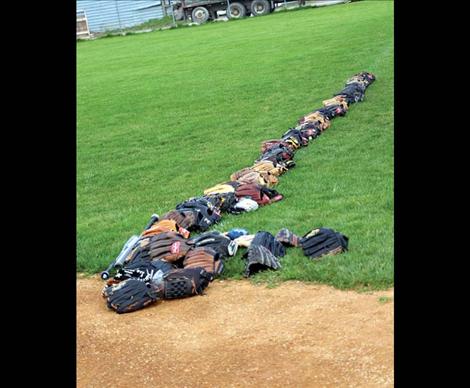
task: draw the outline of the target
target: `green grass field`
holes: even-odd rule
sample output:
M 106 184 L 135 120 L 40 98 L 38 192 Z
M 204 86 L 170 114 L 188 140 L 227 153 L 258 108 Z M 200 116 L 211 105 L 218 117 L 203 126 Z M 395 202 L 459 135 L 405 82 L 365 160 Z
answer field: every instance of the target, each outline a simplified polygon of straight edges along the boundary
M 259 156 L 260 141 L 279 137 L 302 115 L 321 106 L 321 102 L 342 88 L 347 78 L 360 71 L 372 71 L 378 78 L 367 91 L 365 101 L 353 105 L 346 116 L 333 119 L 331 126 L 325 133 L 295 155 L 296 167 L 281 177 L 276 189 L 286 196 L 282 201 L 239 216 L 226 215 L 214 229 L 223 231 L 241 226 L 252 232 L 264 230 L 274 233 L 285 226 L 300 235 L 318 226 L 332 227 L 350 237 L 350 252 L 313 262 L 302 255 L 300 249 L 292 248 L 282 260 L 282 270 L 257 274 L 252 281 L 273 283 L 294 279 L 329 284 L 339 288 L 366 290 L 387 288 L 393 285 L 393 110 L 393 1 L 362 1 L 342 5 L 271 14 L 267 16 L 143 34 L 84 42 L 77 45 L 77 272 L 96 273 L 105 268 L 131 234 L 139 234 L 152 213 L 164 214 L 181 201 L 202 194 L 203 189 L 228 180 L 231 173 L 250 164 Z M 240 278 L 243 269 L 242 251 L 227 262 L 225 277 Z

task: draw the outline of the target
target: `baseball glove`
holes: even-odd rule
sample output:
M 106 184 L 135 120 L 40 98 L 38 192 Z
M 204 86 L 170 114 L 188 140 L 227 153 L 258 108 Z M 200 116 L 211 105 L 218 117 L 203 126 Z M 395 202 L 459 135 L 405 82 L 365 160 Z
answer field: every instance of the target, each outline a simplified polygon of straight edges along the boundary
M 179 233 L 175 232 L 167 232 L 152 236 L 151 236 L 148 247 L 150 259 L 152 260 L 159 259 L 163 259 L 169 262 L 175 262 L 184 257 L 187 252 L 191 247 L 191 243 Z
M 232 207 L 237 203 L 237 199 L 233 191 L 229 193 L 214 194 L 206 195 L 203 197 L 213 204 L 216 208 L 220 209 L 220 212 L 229 212 Z
M 298 138 L 294 136 L 289 136 L 291 137 L 286 138 L 285 142 L 287 143 L 288 147 L 289 148 L 293 151 L 297 150 L 299 148 L 303 145 L 307 145 L 309 143 L 304 144 L 303 140 L 299 140 Z
M 178 226 L 183 229 L 188 230 L 193 229 L 197 224 L 197 215 L 194 211 L 176 210 L 172 210 L 164 215 L 161 220 L 171 220 L 175 221 Z
M 178 227 L 176 221 L 171 219 L 162 219 L 153 225 L 142 233 L 142 237 L 145 237 L 158 234 L 161 233 L 171 231 L 177 231 Z
M 343 96 L 346 101 L 348 105 L 358 102 L 363 101 L 365 94 L 365 92 L 366 86 L 363 84 L 355 82 L 356 83 L 351 83 L 346 85 L 340 92 L 335 94 L 334 96 Z
M 258 203 L 258 205 L 262 206 L 267 204 L 281 200 L 283 196 L 275 190 L 264 187 L 257 184 L 242 184 L 236 189 L 235 195 L 239 198 L 247 197 Z
M 242 184 L 247 184 L 251 183 L 258 184 L 262 186 L 272 187 L 278 183 L 278 179 L 273 175 L 268 172 L 260 172 L 254 171 L 250 169 L 246 169 L 236 180 Z
M 343 116 L 346 114 L 347 110 L 341 104 L 337 104 L 335 105 L 329 105 L 322 108 L 317 111 L 321 113 L 330 120 L 337 116 Z
M 283 244 L 283 245 L 291 247 L 295 247 L 299 245 L 299 237 L 288 229 L 286 228 L 282 228 L 275 236 L 276 240 Z
M 206 232 L 190 240 L 194 247 L 208 247 L 213 249 L 219 254 L 220 258 L 226 258 L 230 256 L 234 256 L 237 251 L 237 243 L 233 241 L 228 237 L 221 233 L 216 231 Z
M 294 153 L 290 148 L 280 145 L 278 145 L 273 147 L 266 152 L 261 155 L 255 162 L 257 162 L 263 160 L 269 160 L 273 162 L 280 162 L 290 160 L 294 157 Z
M 223 272 L 224 266 L 223 262 L 220 258 L 220 256 L 218 252 L 212 248 L 204 246 L 196 247 L 188 251 L 184 259 L 183 264 L 183 268 L 202 268 L 214 277 Z
M 350 78 L 346 81 L 346 85 L 354 83 L 362 83 L 367 87 L 376 80 L 376 76 L 369 72 L 360 72 Z
M 233 192 L 236 190 L 233 186 L 226 183 L 221 183 L 223 184 L 218 184 L 209 188 L 203 191 L 204 195 L 221 194 Z
M 135 278 L 144 281 L 149 281 L 155 276 L 159 273 L 164 274 L 169 272 L 175 268 L 175 266 L 168 262 L 163 260 L 155 260 L 151 261 L 146 259 L 138 258 L 127 264 L 123 267 L 119 269 L 114 277 L 114 281 L 120 281 L 125 280 L 131 278 Z
M 261 191 L 261 186 L 254 184 L 241 184 L 235 192 L 236 197 L 240 200 L 242 198 L 247 197 L 253 200 L 259 205 L 264 205 L 268 203 L 270 198 Z
M 270 140 L 262 141 L 261 146 L 261 152 L 264 153 L 276 147 L 282 146 L 288 148 L 292 151 L 293 151 L 298 148 L 295 143 L 293 144 L 284 140 L 285 139 L 274 139 Z
M 154 303 L 160 298 L 160 289 L 151 283 L 145 282 L 134 278 L 130 278 L 119 283 L 108 286 L 102 292 L 103 297 L 106 298 L 108 308 L 112 309 L 118 313 L 126 313 L 135 311 Z
M 260 231 L 255 234 L 255 237 L 251 243 L 250 247 L 259 245 L 263 246 L 268 249 L 271 253 L 277 257 L 281 257 L 285 255 L 286 251 L 284 246 L 277 240 L 275 238 L 271 233 L 264 231 Z
M 291 169 L 291 168 L 295 167 L 296 163 L 292 160 L 287 160 L 289 161 L 285 161 L 277 163 L 277 167 L 278 166 L 285 169 L 286 171 Z
M 323 114 L 317 110 L 299 119 L 299 124 L 303 124 L 309 122 L 319 122 L 320 129 L 322 132 L 329 128 L 330 124 L 330 120 Z
M 185 268 L 183 269 L 176 269 L 163 276 L 162 290 L 163 288 L 162 297 L 164 299 L 171 299 L 182 298 L 202 294 L 204 290 L 212 279 L 212 275 L 208 274 L 203 268 Z
M 231 174 L 230 177 L 231 181 L 236 181 L 241 177 L 246 174 L 251 172 L 254 171 L 251 167 L 246 167 L 242 169 Z
M 322 126 L 320 122 L 319 121 L 315 121 L 313 122 L 306 122 L 301 125 L 297 127 L 300 131 L 303 138 L 307 138 L 309 142 L 310 141 L 313 140 L 319 136 L 322 132 Z
M 182 211 L 190 211 L 195 212 L 196 216 L 196 225 L 191 228 L 191 230 L 197 230 L 204 231 L 214 224 L 220 221 L 221 218 L 220 213 L 220 209 L 216 208 L 212 203 L 203 197 L 195 197 L 197 198 L 192 198 L 177 205 L 175 209 Z
M 325 228 L 319 228 L 310 231 L 301 238 L 299 242 L 299 246 L 302 247 L 304 255 L 312 259 L 319 259 L 323 256 L 328 255 L 333 255 L 341 253 L 348 249 L 348 237 L 331 229 Z
M 282 267 L 278 259 L 265 247 L 261 245 L 253 245 L 252 243 L 243 257 L 246 261 L 246 264 L 244 274 L 245 277 L 248 277 L 259 271 L 268 269 L 272 269 L 276 270 Z
M 300 146 L 304 146 L 308 145 L 308 138 L 304 138 L 300 130 L 296 128 L 291 128 L 283 134 L 282 137 L 283 140 L 288 141 L 294 142 L 298 146 L 295 148 L 299 148 Z
M 251 167 L 249 168 L 253 170 L 253 171 L 264 172 L 268 172 L 272 175 L 273 175 L 277 177 L 281 175 L 289 169 L 285 167 L 280 163 L 276 163 L 269 160 L 263 160 L 261 161 L 257 162 Z
M 269 203 L 273 203 L 281 200 L 285 197 L 277 191 L 273 189 L 271 189 L 267 187 L 261 187 L 261 192 L 269 198 Z
M 335 96 L 335 97 L 322 101 L 322 104 L 325 106 L 341 104 L 347 109 L 348 108 L 346 100 L 341 96 Z

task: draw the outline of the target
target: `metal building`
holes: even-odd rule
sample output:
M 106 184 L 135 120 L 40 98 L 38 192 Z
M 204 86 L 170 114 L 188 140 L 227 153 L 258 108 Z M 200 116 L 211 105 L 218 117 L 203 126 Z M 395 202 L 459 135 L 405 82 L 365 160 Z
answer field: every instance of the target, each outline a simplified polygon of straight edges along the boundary
M 88 28 L 91 33 L 108 31 L 131 27 L 148 21 L 152 19 L 161 19 L 164 15 L 164 13 L 161 1 L 143 0 L 76 0 L 76 6 L 77 16 L 85 14 L 88 24 Z

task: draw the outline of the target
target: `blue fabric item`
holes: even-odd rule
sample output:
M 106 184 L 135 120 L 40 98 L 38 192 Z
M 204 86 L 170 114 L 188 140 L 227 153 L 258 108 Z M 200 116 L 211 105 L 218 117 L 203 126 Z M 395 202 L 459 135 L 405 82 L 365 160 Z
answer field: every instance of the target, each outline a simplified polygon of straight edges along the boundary
M 235 229 L 231 229 L 227 234 L 227 238 L 228 237 L 232 240 L 233 240 L 243 235 L 248 235 L 249 233 L 246 229 L 238 228 L 233 228 Z

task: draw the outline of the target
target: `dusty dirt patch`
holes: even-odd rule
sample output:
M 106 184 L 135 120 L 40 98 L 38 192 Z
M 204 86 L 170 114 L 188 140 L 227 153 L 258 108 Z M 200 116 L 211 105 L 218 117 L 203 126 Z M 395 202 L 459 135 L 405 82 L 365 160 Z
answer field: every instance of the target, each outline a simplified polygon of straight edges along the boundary
M 340 291 L 329 287 L 288 281 L 274 289 L 253 285 L 247 281 L 214 281 L 206 290 L 206 295 L 163 302 L 133 313 L 120 315 L 108 310 L 100 294 L 103 283 L 97 278 L 77 278 L 77 387 L 243 387 L 247 386 L 268 387 L 356 387 L 393 386 L 393 290 L 363 294 L 352 291 Z

